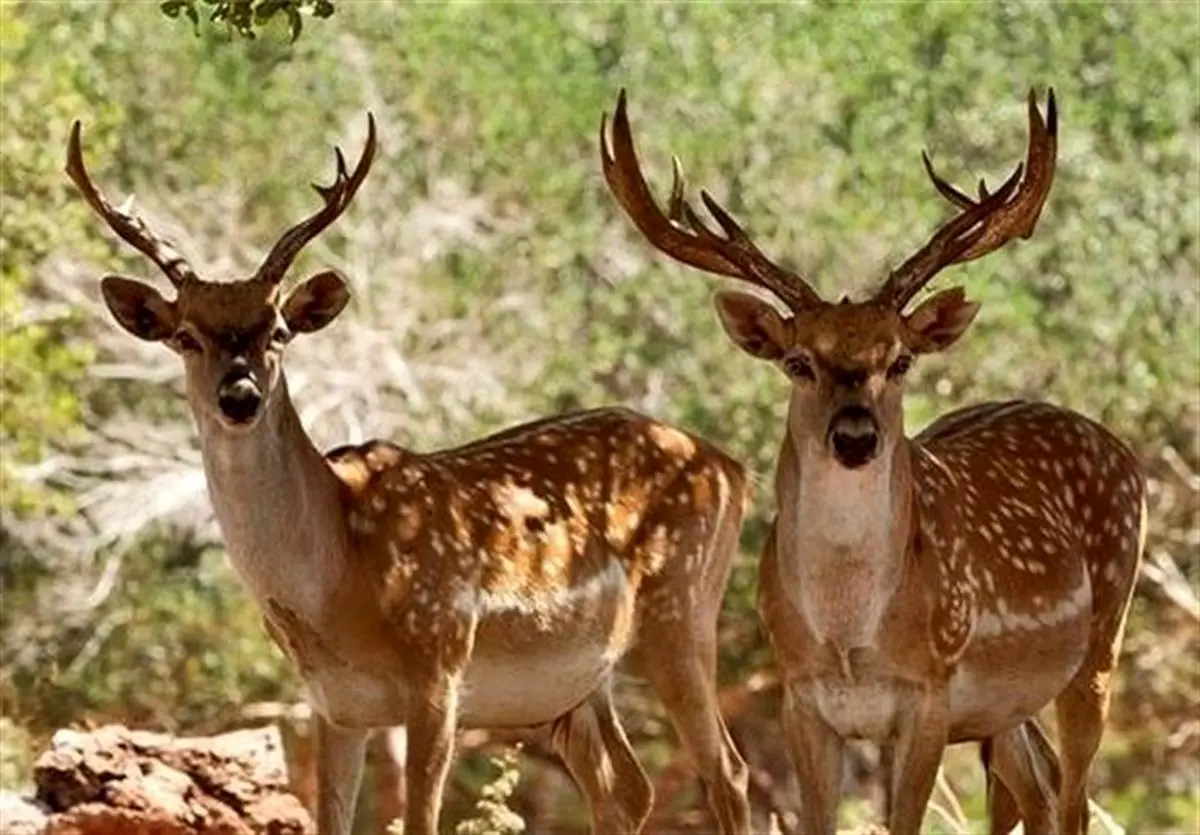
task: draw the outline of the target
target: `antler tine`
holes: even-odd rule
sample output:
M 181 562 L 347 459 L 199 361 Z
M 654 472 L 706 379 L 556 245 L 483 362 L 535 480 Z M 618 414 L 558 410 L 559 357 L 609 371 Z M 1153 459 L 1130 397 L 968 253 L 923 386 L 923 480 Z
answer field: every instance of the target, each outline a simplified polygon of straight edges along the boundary
M 768 288 L 777 294 L 795 311 L 821 305 L 823 301 L 813 288 L 798 275 L 772 262 L 754 243 L 744 230 L 706 190 L 701 190 L 701 199 L 708 211 L 721 227 L 726 236 L 721 237 L 707 227 L 689 205 L 685 205 L 689 223 L 700 236 L 734 253 L 730 256 L 739 262 L 746 279 Z
M 723 255 L 701 245 L 697 238 L 678 226 L 684 205 L 684 182 L 681 164 L 674 158 L 674 178 L 670 205 L 671 217 L 664 215 L 656 202 L 642 173 L 633 143 L 626 110 L 626 92 L 621 89 L 613 119 L 611 149 L 608 138 L 608 115 L 603 113 L 600 129 L 600 143 L 602 171 L 610 190 L 636 227 L 656 248 L 679 261 L 712 273 L 739 278 L 740 270 Z
M 1019 163 L 1012 174 L 996 192 L 978 204 L 974 203 L 941 227 L 922 248 L 889 274 L 885 283 L 875 297 L 877 301 L 891 304 L 898 310 L 903 308 L 940 270 L 958 261 L 960 255 L 976 243 L 987 231 L 986 220 L 989 214 L 996 212 L 1015 191 L 1024 169 Z
M 685 201 L 685 182 L 681 163 L 677 156 L 672 155 L 672 162 L 673 176 L 671 192 L 668 205 L 668 217 L 674 224 L 679 225 L 684 223 Z
M 626 108 L 626 91 L 621 89 L 613 117 L 611 148 L 608 139 L 607 113 L 603 115 L 600 128 L 600 146 L 603 175 L 612 193 L 636 227 L 655 248 L 681 262 L 708 272 L 735 278 L 770 289 L 794 311 L 820 304 L 821 298 L 802 278 L 772 262 L 756 247 L 745 232 L 706 192 L 701 195 L 705 205 L 726 234 L 725 238 L 709 229 L 699 218 L 684 197 L 684 178 L 679 160 L 673 157 L 673 180 L 667 215 L 659 208 L 642 173 L 634 146 Z
M 1035 91 L 1031 89 L 1028 96 L 1029 129 L 1030 135 L 1025 165 L 1026 177 L 1016 199 L 988 221 L 988 231 L 970 248 L 957 258 L 958 263 L 974 260 L 995 250 L 1016 237 L 1027 239 L 1031 236 L 1049 193 L 1056 167 L 1057 125 L 1057 111 L 1053 88 L 1048 91 L 1047 114 L 1044 121 L 1038 109 Z M 956 189 L 937 174 L 924 154 L 927 172 L 938 191 L 961 208 L 975 205 L 975 201 Z M 981 200 L 988 196 L 985 184 L 981 178 L 980 185 Z
M 334 182 L 326 186 L 313 183 L 312 187 L 322 198 L 325 204 L 321 209 L 285 232 L 267 255 L 256 274 L 256 279 L 277 285 L 282 279 L 295 258 L 305 245 L 330 225 L 345 211 L 370 170 L 376 150 L 376 128 L 373 114 L 368 113 L 368 134 L 361 156 L 352 173 L 348 169 L 342 149 L 335 146 L 336 170 Z
M 939 176 L 934 169 L 927 151 L 922 150 L 921 157 L 928 176 L 939 193 L 959 209 L 966 209 L 975 205 L 975 201 Z M 986 197 L 986 188 L 984 180 L 981 178 L 979 186 L 982 199 Z
M 933 185 L 942 196 L 961 210 L 960 214 L 942 228 L 926 246 L 892 273 L 876 298 L 888 299 L 900 309 L 944 267 L 976 259 L 997 249 L 1017 237 L 1030 238 L 1049 193 L 1055 170 L 1057 138 L 1057 113 L 1053 88 L 1048 93 L 1047 117 L 1043 119 L 1038 109 L 1035 91 L 1031 89 L 1028 96 L 1029 138 L 1026 160 L 995 193 L 990 193 L 983 178 L 979 183 L 979 197 L 976 201 L 937 174 L 927 153 L 922 153 L 923 164 Z
M 196 279 L 195 270 L 170 242 L 152 232 L 141 217 L 113 207 L 95 185 L 88 172 L 83 157 L 81 143 L 81 120 L 74 121 L 69 138 L 65 171 L 94 211 L 101 216 L 120 237 L 151 259 L 164 273 L 176 288 Z

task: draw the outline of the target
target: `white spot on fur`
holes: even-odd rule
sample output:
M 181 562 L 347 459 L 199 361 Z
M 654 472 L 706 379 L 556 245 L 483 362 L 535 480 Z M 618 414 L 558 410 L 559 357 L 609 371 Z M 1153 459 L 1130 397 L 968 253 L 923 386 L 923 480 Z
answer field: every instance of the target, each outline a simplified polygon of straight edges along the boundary
M 378 529 L 374 520 L 356 511 L 353 511 L 348 514 L 348 524 L 352 531 L 362 534 L 372 534 Z
M 589 577 L 578 585 L 551 589 L 536 596 L 526 595 L 514 592 L 495 592 L 470 588 L 461 590 L 455 595 L 453 604 L 456 610 L 464 614 L 478 617 L 482 620 L 492 615 L 517 613 L 521 615 L 551 617 L 562 613 L 574 611 L 622 589 L 627 585 L 628 577 L 621 563 L 613 558 L 603 570 Z
M 995 611 L 984 610 L 980 612 L 975 635 L 985 638 L 995 637 L 1012 632 L 1026 632 L 1053 627 L 1075 619 L 1090 609 L 1092 600 L 1092 588 L 1085 575 L 1084 581 L 1069 596 L 1058 599 L 1050 608 L 1042 607 L 1037 612 L 1027 613 L 1012 612 L 1003 598 L 995 600 Z

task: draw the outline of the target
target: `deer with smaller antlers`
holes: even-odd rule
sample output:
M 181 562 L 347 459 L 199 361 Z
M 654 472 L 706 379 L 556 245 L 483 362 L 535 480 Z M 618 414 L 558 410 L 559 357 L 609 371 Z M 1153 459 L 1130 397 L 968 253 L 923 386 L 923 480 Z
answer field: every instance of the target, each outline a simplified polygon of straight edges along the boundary
M 172 301 L 142 282 L 110 275 L 100 283 L 104 300 L 119 325 L 139 339 L 162 343 L 183 358 L 188 402 L 198 429 L 208 490 L 233 566 L 264 614 L 266 629 L 301 672 L 314 710 L 317 763 L 317 823 L 319 835 L 349 835 L 369 730 L 403 724 L 407 733 L 405 834 L 435 835 L 457 727 L 520 728 L 547 735 L 590 805 L 596 833 L 639 833 L 652 807 L 652 790 L 615 713 L 610 686 L 615 666 L 624 659 L 649 680 L 693 758 L 723 833 L 748 834 L 747 770 L 719 714 L 716 693 L 717 618 L 738 542 L 748 483 L 742 466 L 704 440 L 626 409 L 600 409 L 524 424 L 461 447 L 423 454 L 379 440 L 320 453 L 311 441 L 289 396 L 281 356 L 292 337 L 327 327 L 349 302 L 348 283 L 335 271 L 322 271 L 283 296 L 280 285 L 300 250 L 344 212 L 367 175 L 377 147 L 373 117 L 362 156 L 351 172 L 339 148 L 334 184 L 316 187 L 325 205 L 282 235 L 251 278 L 227 282 L 203 281 L 176 250 L 134 214 L 114 208 L 94 186 L 83 161 L 78 121 L 69 136 L 67 173 L 89 204 L 121 238 L 153 260 L 177 291 Z
M 864 301 L 827 302 L 798 274 L 770 260 L 709 193 L 700 196 L 721 230 L 711 229 L 686 200 L 678 160 L 667 212 L 659 208 L 639 168 L 622 92 L 613 118 L 611 144 L 601 124 L 603 175 L 619 204 L 653 246 L 686 265 L 765 288 L 785 303 L 789 316 L 760 296 L 725 290 L 714 299 L 723 329 L 744 352 L 778 366 L 791 384 L 789 411 L 774 482 L 778 508 L 761 560 L 759 610 L 785 680 L 783 723 L 802 794 L 802 832 L 835 832 L 845 741 L 865 738 L 882 744 L 890 761 L 887 824 L 892 835 L 918 833 L 946 744 L 981 740 L 997 782 L 992 825 L 1008 827 L 1014 806 L 1029 833 L 1075 834 L 1087 831 L 1086 781 L 1100 742 L 1129 605 L 1140 565 L 1146 521 L 1144 476 L 1132 451 L 1105 428 L 1075 412 L 1036 401 L 985 403 L 945 415 L 915 438 L 904 434 L 903 380 L 916 357 L 946 350 L 961 337 L 980 309 L 959 287 L 940 291 L 909 310 L 911 301 L 944 268 L 982 257 L 1018 237 L 1030 237 L 1053 181 L 1058 123 L 1052 90 L 1044 120 L 1030 91 L 1027 162 L 991 193 L 981 180 L 977 201 L 945 182 L 923 156 L 928 176 L 959 212 Z M 1033 716 L 1053 701 L 1060 737 L 1061 771 Z

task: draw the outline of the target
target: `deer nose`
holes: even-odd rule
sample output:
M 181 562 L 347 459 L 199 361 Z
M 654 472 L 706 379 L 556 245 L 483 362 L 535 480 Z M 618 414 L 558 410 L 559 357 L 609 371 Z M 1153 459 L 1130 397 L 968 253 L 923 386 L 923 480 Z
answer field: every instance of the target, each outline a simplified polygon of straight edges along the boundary
M 834 457 L 844 466 L 849 469 L 854 469 L 864 466 L 876 457 L 880 448 L 880 438 L 878 424 L 873 414 L 866 408 L 859 406 L 847 406 L 837 412 L 830 423 L 827 440 Z
M 218 389 L 218 406 L 223 414 L 233 423 L 246 423 L 255 417 L 262 403 L 262 395 L 246 367 L 236 367 L 227 374 Z

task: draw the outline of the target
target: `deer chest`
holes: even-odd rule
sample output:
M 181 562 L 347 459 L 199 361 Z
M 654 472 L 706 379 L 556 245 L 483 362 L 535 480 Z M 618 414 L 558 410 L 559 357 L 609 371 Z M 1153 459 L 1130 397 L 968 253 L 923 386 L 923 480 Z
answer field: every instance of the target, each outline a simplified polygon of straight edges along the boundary
M 333 650 L 322 637 L 290 608 L 268 597 L 264 622 L 271 636 L 297 667 L 305 681 L 313 709 L 334 723 L 349 727 L 369 727 L 389 725 L 403 722 L 407 703 L 407 690 L 399 667 L 387 664 L 378 665 L 378 669 L 368 672 L 358 668 Z
M 880 679 L 859 682 L 833 676 L 828 676 L 812 680 L 809 690 L 809 697 L 824 720 L 844 739 L 863 739 L 882 741 L 891 735 L 901 700 L 898 686 L 892 682 Z
M 875 646 L 883 620 L 892 598 L 894 587 L 890 571 L 864 561 L 850 560 L 840 565 L 804 566 L 792 582 L 785 577 L 785 592 L 793 608 L 798 611 L 817 644 L 828 643 L 847 650 Z
M 315 710 L 333 723 L 348 727 L 381 727 L 404 723 L 406 718 L 408 701 L 408 689 L 398 671 L 382 671 L 378 673 L 367 673 L 348 667 L 338 669 L 328 668 L 307 672 L 305 678 L 310 702 Z

